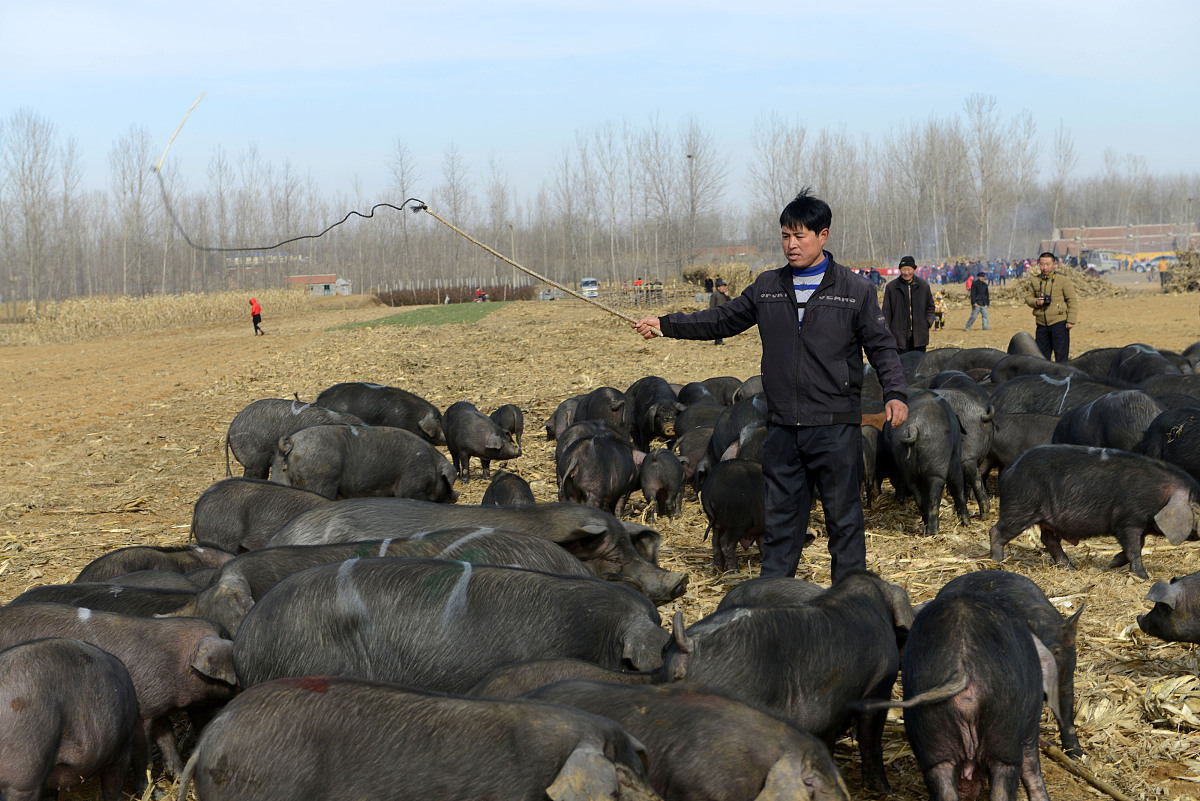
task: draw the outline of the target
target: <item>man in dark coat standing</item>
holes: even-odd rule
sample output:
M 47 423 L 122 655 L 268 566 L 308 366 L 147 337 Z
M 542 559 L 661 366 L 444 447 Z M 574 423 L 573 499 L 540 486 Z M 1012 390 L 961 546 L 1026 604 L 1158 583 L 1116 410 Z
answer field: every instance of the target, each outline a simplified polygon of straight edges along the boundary
M 888 326 L 896 340 L 898 353 L 902 354 L 911 351 L 925 352 L 929 341 L 929 331 L 935 320 L 932 292 L 927 282 L 915 275 L 916 263 L 912 256 L 904 256 L 899 263 L 900 277 L 888 283 L 884 291 L 882 310 Z
M 971 313 L 965 327 L 965 331 L 970 331 L 973 323 L 978 316 L 982 316 L 982 330 L 989 330 L 988 308 L 990 304 L 989 289 L 985 277 L 985 273 L 981 271 L 977 275 L 969 294 L 972 307 Z

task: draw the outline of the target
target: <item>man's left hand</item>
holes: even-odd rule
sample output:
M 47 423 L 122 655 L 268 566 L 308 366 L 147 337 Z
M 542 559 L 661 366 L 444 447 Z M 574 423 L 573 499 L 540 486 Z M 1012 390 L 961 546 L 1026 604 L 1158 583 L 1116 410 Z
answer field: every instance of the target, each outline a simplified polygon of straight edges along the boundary
M 890 422 L 892 427 L 896 428 L 903 424 L 906 420 L 908 415 L 908 406 L 902 401 L 893 399 L 885 404 L 885 419 Z

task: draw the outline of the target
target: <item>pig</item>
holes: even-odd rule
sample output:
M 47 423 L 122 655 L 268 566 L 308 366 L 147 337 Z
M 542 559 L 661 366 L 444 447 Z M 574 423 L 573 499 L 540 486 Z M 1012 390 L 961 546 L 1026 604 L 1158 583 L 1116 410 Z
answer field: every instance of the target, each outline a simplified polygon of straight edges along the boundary
M 1173 577 L 1169 582 L 1157 581 L 1143 600 L 1154 602 L 1154 607 L 1150 612 L 1137 616 L 1138 625 L 1145 633 L 1166 641 L 1200 643 L 1200 571 L 1183 577 Z
M 963 372 L 980 367 L 992 369 L 996 363 L 1009 355 L 1004 351 L 988 347 L 961 349 L 950 357 L 943 366 L 942 370 L 954 370 Z
M 613 387 L 600 387 L 590 392 L 581 400 L 576 409 L 575 421 L 596 420 L 610 423 L 625 436 L 629 436 L 632 430 L 633 418 L 633 410 L 631 402 L 626 394 Z
M 1138 446 L 1134 450 L 1146 456 L 1164 461 L 1179 467 L 1200 481 L 1200 407 L 1200 401 L 1196 401 L 1192 407 L 1167 410 L 1158 415 L 1146 429 Z
M 742 431 L 749 425 L 756 422 L 765 422 L 767 418 L 766 396 L 761 394 L 739 402 L 733 406 L 727 408 L 715 424 L 713 435 L 710 445 L 710 453 L 718 460 L 729 446 L 738 441 Z
M 597 508 L 569 503 L 541 503 L 528 507 L 448 506 L 411 500 L 366 498 L 348 500 L 313 510 L 289 523 L 269 541 L 271 546 L 341 542 L 402 537 L 457 526 L 493 527 L 531 534 L 558 543 L 580 559 L 596 576 L 636 582 L 653 601 L 664 604 L 686 592 L 688 576 L 667 571 L 657 565 L 661 535 L 651 528 L 621 521 Z
M 458 499 L 453 487 L 456 472 L 449 462 L 434 446 L 411 432 L 395 427 L 323 425 L 304 429 L 280 440 L 273 461 L 272 473 L 278 483 L 312 491 L 328 499 L 381 495 L 451 503 Z
M 402 428 L 421 437 L 433 445 L 444 445 L 441 413 L 432 403 L 413 393 L 402 389 L 361 382 L 347 382 L 334 385 L 322 391 L 315 400 L 315 405 L 357 416 L 368 425 Z
M 702 426 L 690 430 L 676 439 L 672 447 L 673 452 L 677 455 L 684 467 L 684 478 L 687 483 L 693 486 L 694 490 L 698 491 L 695 478 L 698 467 L 703 459 L 709 467 L 714 463 L 709 456 L 706 460 L 713 431 L 713 426 Z M 705 470 L 704 477 L 708 476 Z M 703 486 L 702 481 L 698 486 Z
M 579 659 L 547 659 L 508 665 L 493 671 L 467 693 L 472 696 L 495 698 L 513 698 L 528 692 L 557 682 L 576 679 L 618 684 L 644 685 L 663 681 L 661 671 L 635 672 L 602 667 Z
M 490 479 L 490 465 L 492 460 L 507 460 L 519 457 L 522 451 L 512 432 L 503 428 L 494 420 L 484 415 L 472 404 L 466 401 L 458 401 L 448 407 L 442 421 L 446 442 L 455 471 L 465 485 L 470 479 L 469 462 L 472 456 L 479 458 L 482 466 L 482 475 L 485 480 Z
M 988 451 L 980 465 L 981 479 L 986 483 L 992 470 L 998 468 L 1001 472 L 1027 450 L 1038 445 L 1050 444 L 1054 430 L 1060 418 L 1053 415 L 1029 414 L 1013 414 L 996 412 L 992 420 L 992 434 Z
M 128 587 L 132 587 L 165 590 L 179 590 L 196 591 L 204 589 L 208 585 L 203 576 L 192 571 L 187 574 L 183 574 L 164 570 L 142 570 L 109 579 L 106 583 Z M 206 568 L 211 571 L 216 568 Z
M 678 401 L 687 407 L 702 403 L 712 405 L 724 405 L 710 387 L 701 382 L 690 382 L 681 387 L 677 395 Z
M 947 598 L 960 595 L 977 595 L 996 603 L 1026 623 L 1035 639 L 1039 655 L 1050 654 L 1054 663 L 1054 672 L 1046 672 L 1044 679 L 1047 701 L 1058 723 L 1063 750 L 1076 759 L 1082 755 L 1074 721 L 1074 676 L 1077 660 L 1076 639 L 1079 621 L 1084 605 L 1065 621 L 1037 584 L 1030 579 L 1017 573 L 995 570 L 979 570 L 955 578 L 943 586 L 937 596 Z
M 1011 337 L 1007 349 L 1008 355 L 1017 355 L 1019 354 L 1040 357 L 1044 359 L 1036 343 L 1034 336 L 1025 331 L 1019 331 Z
M 529 483 L 517 475 L 497 469 L 481 501 L 481 505 L 509 506 L 534 505 L 536 501 Z
M 941 347 L 925 352 L 912 372 L 914 378 L 929 378 L 946 369 L 946 365 L 952 357 L 963 349 L 955 347 Z
M 640 457 L 644 457 L 644 452 L 634 452 L 622 438 L 603 433 L 574 440 L 569 447 L 563 448 L 556 460 L 556 471 L 558 478 L 559 500 L 592 505 L 620 518 L 631 493 L 638 485 Z M 557 443 L 562 447 L 568 440 L 569 432 Z
M 675 616 L 674 638 L 664 658 L 663 674 L 673 680 L 690 679 L 726 696 L 767 709 L 822 739 L 828 747 L 855 721 L 865 786 L 872 792 L 889 791 L 882 758 L 882 734 L 887 711 L 855 713 L 849 704 L 865 699 L 889 699 L 900 664 L 897 635 L 912 624 L 913 612 L 906 591 L 863 570 L 846 574 L 831 588 L 805 605 L 740 607 L 712 614 L 684 630 L 681 613 Z
M 986 516 L 990 509 L 990 499 L 982 480 L 979 468 L 989 449 L 992 432 L 991 424 L 995 411 L 986 393 L 972 381 L 967 388 L 955 388 L 943 385 L 932 393 L 948 402 L 958 420 L 961 432 L 961 466 L 965 487 L 971 490 L 977 502 L 980 518 Z
M 1069 377 L 1057 378 L 1046 375 L 1017 376 L 1004 382 L 992 395 L 992 402 L 996 412 L 1049 414 L 1060 416 L 1070 409 L 1093 400 L 1113 390 L 1113 386 L 1105 382 Z
M 926 536 L 937 536 L 940 524 L 940 506 L 944 489 L 948 488 L 960 521 L 965 526 L 972 522 L 965 495 L 961 450 L 962 430 L 958 419 L 948 402 L 932 393 L 912 393 L 909 398 L 909 416 L 899 428 L 885 426 L 883 433 L 884 448 L 901 477 L 896 496 L 901 497 L 906 491 L 916 495 Z
M 5 710 L 0 719 L 0 796 L 11 801 L 37 801 L 46 789 L 54 792 L 76 786 L 82 779 L 99 775 L 103 801 L 118 801 L 130 767 L 138 713 L 136 692 L 125 665 L 116 657 L 92 645 L 74 639 L 52 638 L 17 645 L 0 652 L 0 707 Z
M 1016 801 L 1018 779 L 1023 785 L 1030 801 L 1049 801 L 1040 769 L 1038 730 L 1042 697 L 1042 662 L 1026 623 L 981 596 L 970 594 L 935 598 L 923 607 L 912 626 L 902 659 L 904 702 L 885 701 L 880 706 L 906 707 L 905 730 L 933 801 L 977 798 L 986 773 L 990 798 Z
M 743 606 L 781 605 L 803 605 L 824 592 L 827 588 L 801 579 L 782 577 L 758 577 L 743 582 L 732 587 L 721 600 L 716 611 L 720 612 L 731 608 Z
M 513 404 L 503 404 L 489 415 L 490 419 L 512 435 L 519 450 L 521 446 L 523 430 L 523 412 L 519 407 Z
M 719 376 L 706 378 L 700 383 L 714 395 L 722 405 L 730 406 L 736 402 L 734 396 L 744 383 L 741 379 L 731 376 Z
M 168 570 L 182 574 L 201 567 L 218 566 L 233 558 L 233 554 L 218 548 L 189 546 L 132 546 L 109 552 L 91 562 L 83 568 L 74 580 L 81 582 L 101 582 L 141 570 Z
M 879 470 L 880 445 L 882 438 L 882 431 L 872 425 L 862 425 L 860 429 L 862 444 L 862 487 L 865 498 L 864 503 L 865 508 L 869 509 L 873 508 L 874 498 L 879 494 L 883 477 Z
M 202 545 L 215 547 L 231 554 L 238 553 L 261 547 L 274 532 L 293 517 L 316 506 L 328 503 L 329 499 L 314 491 L 258 479 L 232 478 L 216 482 L 202 493 L 193 508 L 190 537 Z
M 172 712 L 194 706 L 220 704 L 233 697 L 236 683 L 232 661 L 232 642 L 224 637 L 216 624 L 197 618 L 140 618 L 49 603 L 37 603 L 0 607 L 0 649 L 46 637 L 65 637 L 81 640 L 109 652 L 126 665 L 137 694 L 139 725 L 138 756 L 147 756 L 146 743 L 157 742 L 168 771 L 177 776 L 183 768 L 169 716 Z M 141 773 L 146 766 L 135 757 L 134 770 Z
M 690 432 L 698 428 L 712 428 L 728 407 L 710 402 L 699 402 L 689 406 L 676 417 L 675 426 L 675 439 L 676 443 Z
M 1136 385 L 1152 377 L 1167 376 L 1179 376 L 1183 374 L 1180 368 L 1167 357 L 1149 345 L 1133 344 L 1124 347 L 1113 361 L 1107 375 L 1108 380 L 1128 385 Z
M 448 529 L 419 534 L 409 539 L 401 538 L 336 544 L 283 546 L 247 553 L 224 565 L 211 587 L 197 597 L 194 614 L 216 622 L 235 635 L 248 610 L 269 590 L 284 578 L 307 568 L 353 558 L 372 557 L 452 559 L 477 564 L 492 564 L 543 571 L 560 575 L 593 576 L 592 571 L 564 548 L 536 536 L 484 527 Z
M 571 656 L 615 669 L 628 663 L 638 670 L 659 669 L 669 636 L 662 628 L 656 609 L 646 597 L 626 587 L 588 577 L 562 576 L 504 567 L 423 559 L 365 558 L 318 566 L 283 579 L 254 605 L 241 623 L 234 644 L 234 665 L 243 688 L 276 678 L 321 674 L 373 678 L 438 692 L 464 693 L 499 666 L 536 659 Z
M 577 407 L 585 395 L 576 395 L 561 402 L 545 424 L 547 440 L 552 441 L 562 434 L 564 430 L 575 422 Z
M 737 550 L 739 542 L 745 550 L 755 543 L 761 553 L 762 538 L 765 532 L 765 489 L 761 464 L 747 460 L 733 459 L 720 462 L 713 467 L 700 493 L 701 505 L 708 521 L 705 536 L 711 531 L 714 569 L 719 573 L 738 569 Z
M 658 449 L 646 455 L 641 464 L 639 471 L 639 484 L 647 504 L 648 513 L 646 519 L 652 521 L 659 515 L 674 517 L 682 513 L 685 468 L 683 464 L 673 453 L 665 449 Z
M 226 476 L 230 475 L 229 451 L 244 468 L 243 477 L 268 480 L 273 453 L 280 439 L 312 425 L 333 424 L 363 424 L 362 420 L 352 414 L 347 414 L 311 404 L 301 404 L 297 400 L 275 399 L 263 399 L 251 403 L 235 416 L 229 427 L 225 439 L 226 461 Z
M 990 379 L 993 384 L 999 385 L 1011 379 L 1021 376 L 1048 376 L 1058 379 L 1070 377 L 1086 381 L 1094 378 L 1082 369 L 1068 363 L 1050 362 L 1038 353 L 1037 355 L 1011 354 L 997 362 L 990 372 Z
M 291 801 L 302 798 L 386 798 L 395 801 L 428 801 L 432 799 L 553 799 L 557 801 L 593 801 L 645 797 L 645 748 L 614 722 L 575 709 L 529 699 L 507 701 L 452 697 L 420 692 L 382 682 L 340 677 L 306 677 L 271 682 L 252 687 L 226 707 L 204 731 L 180 781 L 178 801 L 186 801 L 193 779 L 195 797 L 210 801 Z
M 817 738 L 769 714 L 685 681 L 657 686 L 607 684 L 602 682 L 570 680 L 532 690 L 523 697 L 574 707 L 615 721 L 647 747 L 650 784 L 665 801 L 760 801 L 804 798 L 810 801 L 849 801 L 850 795 L 826 746 Z
M 674 436 L 674 426 L 677 415 L 687 408 L 677 397 L 665 380 L 656 376 L 646 376 L 636 381 L 627 389 L 626 394 L 632 404 L 631 435 L 636 450 L 648 451 L 652 440 L 657 438 L 666 440 Z
M 730 403 L 725 405 L 732 405 L 748 399 L 764 391 L 762 376 L 761 374 L 752 377 L 744 381 L 733 394 L 730 399 Z
M 739 433 L 738 439 L 729 445 L 720 456 L 720 460 L 726 460 L 736 458 L 744 459 L 761 463 L 763 450 L 765 446 L 768 429 L 765 421 L 753 421 L 745 426 Z
M 1076 545 L 1081 539 L 1108 534 L 1116 537 L 1123 550 L 1108 566 L 1114 569 L 1128 564 L 1133 575 L 1147 579 L 1140 552 L 1146 534 L 1162 533 L 1173 546 L 1181 543 L 1196 531 L 1200 502 L 1200 484 L 1183 470 L 1158 460 L 1123 451 L 1072 445 L 1044 445 L 1027 450 L 1000 476 L 1000 508 L 998 521 L 990 530 L 990 556 L 996 563 L 1003 560 L 1003 546 L 1033 524 L 1039 524 L 1043 544 L 1057 565 L 1074 569 L 1061 544 L 1062 539 Z
M 1052 443 L 1069 444 L 1121 449 L 1127 451 L 1137 451 L 1144 433 L 1155 418 L 1165 410 L 1164 406 L 1147 393 L 1137 390 L 1123 390 L 1108 393 L 1087 403 L 1077 406 L 1063 414 L 1053 434 Z
M 115 583 L 77 581 L 69 584 L 45 585 L 26 590 L 11 601 L 10 605 L 37 603 L 54 603 L 139 617 L 192 616 L 199 588 L 168 590 L 153 588 L 123 586 Z

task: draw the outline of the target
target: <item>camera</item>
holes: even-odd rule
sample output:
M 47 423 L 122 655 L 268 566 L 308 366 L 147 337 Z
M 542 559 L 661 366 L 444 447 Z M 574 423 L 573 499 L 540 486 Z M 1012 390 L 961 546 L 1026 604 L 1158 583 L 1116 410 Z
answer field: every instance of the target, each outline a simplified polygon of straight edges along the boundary
M 1051 302 L 1051 297 L 1048 293 L 1041 296 L 1041 298 L 1043 307 L 1048 307 Z

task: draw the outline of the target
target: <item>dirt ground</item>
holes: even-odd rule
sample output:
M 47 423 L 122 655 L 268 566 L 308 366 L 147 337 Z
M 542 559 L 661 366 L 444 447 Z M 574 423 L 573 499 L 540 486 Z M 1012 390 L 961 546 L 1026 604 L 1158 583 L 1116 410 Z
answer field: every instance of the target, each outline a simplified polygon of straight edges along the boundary
M 622 388 L 649 373 L 680 383 L 724 374 L 745 378 L 757 373 L 761 347 L 753 330 L 715 347 L 709 343 L 637 339 L 625 324 L 579 302 L 514 303 L 472 325 L 411 328 L 393 326 L 331 332 L 333 325 L 382 317 L 379 307 L 308 311 L 285 319 L 267 317 L 265 337 L 251 337 L 250 325 L 196 327 L 59 345 L 0 348 L 0 602 L 39 584 L 70 581 L 83 565 L 110 549 L 135 544 L 186 543 L 192 505 L 203 490 L 226 475 L 223 436 L 229 422 L 245 405 L 260 398 L 297 396 L 306 401 L 336 381 L 364 380 L 411 389 L 441 407 L 466 399 L 487 412 L 508 401 L 520 405 L 526 415 L 525 454 L 506 467 L 530 481 L 539 500 L 554 500 L 553 447 L 541 425 L 563 398 L 606 384 Z M 1103 567 L 1117 550 L 1115 540 L 1099 539 L 1068 548 L 1078 571 L 1051 569 L 1036 538 L 1028 534 L 1008 545 L 1005 567 L 1033 577 L 1066 615 L 1086 603 L 1079 634 L 1078 725 L 1086 768 L 1134 798 L 1195 798 L 1200 790 L 1200 735 L 1149 721 L 1143 697 L 1162 680 L 1200 673 L 1196 646 L 1160 643 L 1137 630 L 1134 616 L 1146 610 L 1148 583 Z M 907 588 L 914 602 L 928 600 L 950 577 L 995 565 L 987 557 L 987 533 L 995 514 L 963 527 L 944 503 L 941 534 L 933 540 L 915 536 L 921 525 L 915 506 L 899 507 L 887 496 L 867 513 L 869 567 Z M 1143 280 L 1122 297 L 1084 299 L 1071 351 L 1140 342 L 1178 351 L 1200 338 L 1197 296 L 1163 296 Z M 690 493 L 681 519 L 662 522 L 665 563 L 692 575 L 688 595 L 661 610 L 665 622 L 680 608 L 689 623 L 712 611 L 725 589 L 758 573 L 757 555 L 742 553 L 740 572 L 714 576 L 703 514 Z M 960 299 L 930 346 L 989 346 L 1004 349 L 1014 332 L 1033 329 L 1026 306 L 993 304 L 990 331 L 962 331 L 967 313 Z M 899 722 L 889 725 L 885 746 L 894 798 L 908 800 L 927 796 Z M 1152 538 L 1144 560 L 1153 580 L 1194 572 L 1200 564 L 1200 543 L 1173 548 Z M 1042 764 L 1051 797 L 1059 801 L 1093 798 L 1100 794 L 1044 756 Z M 821 538 L 805 555 L 802 577 L 828 584 L 830 561 Z M 860 793 L 857 754 L 846 740 L 836 754 L 856 798 Z M 462 490 L 461 503 L 478 503 L 485 483 L 476 480 Z M 1047 712 L 1041 736 L 1057 744 L 1057 729 Z M 639 497 L 628 517 L 643 511 Z

